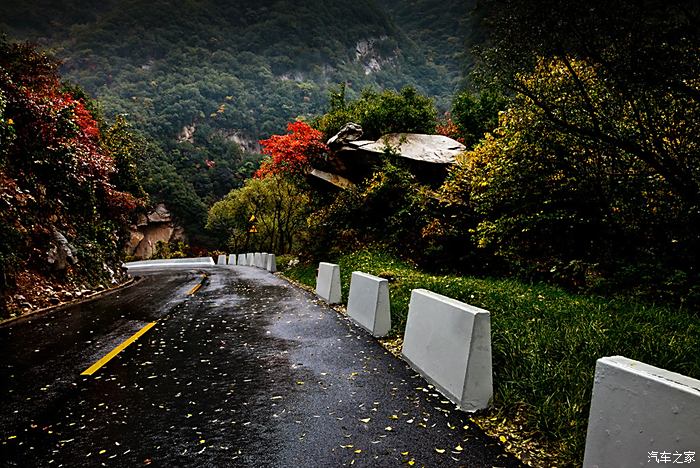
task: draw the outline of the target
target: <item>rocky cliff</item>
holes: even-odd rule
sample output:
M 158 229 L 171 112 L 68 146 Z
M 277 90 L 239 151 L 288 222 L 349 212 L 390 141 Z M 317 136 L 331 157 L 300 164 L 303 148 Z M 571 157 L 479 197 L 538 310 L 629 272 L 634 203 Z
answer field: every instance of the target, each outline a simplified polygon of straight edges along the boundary
M 186 238 L 183 227 L 179 225 L 174 221 L 170 212 L 163 203 L 157 205 L 153 210 L 146 215 L 139 215 L 137 222 L 130 226 L 131 235 L 130 240 L 126 248 L 127 255 L 138 259 L 147 259 L 152 257 L 156 250 L 159 241 L 167 243 L 180 241 L 185 242 Z

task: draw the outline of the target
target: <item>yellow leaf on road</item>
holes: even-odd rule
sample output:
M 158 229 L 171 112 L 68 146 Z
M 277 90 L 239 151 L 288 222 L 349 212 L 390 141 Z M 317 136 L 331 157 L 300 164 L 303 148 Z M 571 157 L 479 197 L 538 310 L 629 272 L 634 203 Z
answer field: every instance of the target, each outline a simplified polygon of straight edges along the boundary
M 445 449 L 439 448 L 435 448 L 435 450 L 436 452 L 441 454 L 445 453 Z
M 499 438 L 500 442 L 505 443 L 507 439 L 506 438 L 506 437 L 501 435 Z
M 366 418 L 364 419 L 360 419 L 360 421 L 364 423 L 368 423 L 371 419 L 372 418 Z

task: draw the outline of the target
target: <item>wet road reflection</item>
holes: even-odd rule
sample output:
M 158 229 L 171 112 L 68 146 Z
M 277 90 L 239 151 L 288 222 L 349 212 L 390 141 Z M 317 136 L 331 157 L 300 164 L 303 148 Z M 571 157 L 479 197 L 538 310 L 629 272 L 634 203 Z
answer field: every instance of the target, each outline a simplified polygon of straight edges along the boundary
M 43 318 L 0 329 L 0 390 L 6 397 L 1 409 L 0 460 L 4 466 L 283 466 L 391 466 L 395 465 L 518 466 L 427 384 L 363 332 L 311 297 L 261 269 L 207 268 L 208 277 L 196 294 L 187 294 L 200 280 L 199 269 L 146 274 L 143 281 L 114 295 Z M 158 323 L 91 376 L 79 374 L 150 321 Z

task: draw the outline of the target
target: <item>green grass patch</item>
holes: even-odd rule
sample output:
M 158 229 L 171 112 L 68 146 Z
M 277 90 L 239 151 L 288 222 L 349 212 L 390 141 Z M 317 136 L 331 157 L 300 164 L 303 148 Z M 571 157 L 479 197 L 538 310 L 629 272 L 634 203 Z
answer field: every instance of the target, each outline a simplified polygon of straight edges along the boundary
M 514 415 L 517 409 L 524 410 L 528 429 L 536 431 L 562 447 L 561 460 L 563 464 L 581 465 L 596 360 L 604 356 L 620 355 L 695 378 L 700 378 L 700 320 L 696 313 L 641 303 L 622 298 L 609 299 L 571 294 L 556 287 L 539 284 L 528 284 L 512 280 L 432 275 L 421 272 L 413 265 L 377 251 L 361 251 L 338 258 L 341 271 L 343 300 L 346 304 L 352 271 L 361 271 L 390 279 L 392 335 L 401 336 L 405 327 L 411 289 L 423 288 L 491 311 L 494 382 L 494 404 L 496 411 L 504 415 Z M 301 283 L 315 286 L 316 265 L 296 265 L 283 272 Z

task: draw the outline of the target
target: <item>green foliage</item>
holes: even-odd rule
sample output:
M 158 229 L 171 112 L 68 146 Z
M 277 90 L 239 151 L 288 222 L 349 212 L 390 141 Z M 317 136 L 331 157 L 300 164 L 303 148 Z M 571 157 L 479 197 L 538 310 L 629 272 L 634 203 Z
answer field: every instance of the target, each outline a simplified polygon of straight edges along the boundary
M 580 465 L 584 446 L 596 359 L 604 356 L 621 355 L 695 378 L 700 378 L 700 360 L 695 352 L 700 344 L 700 325 L 697 317 L 690 313 L 669 308 L 644 305 L 628 299 L 606 299 L 576 295 L 548 285 L 522 283 L 514 280 L 480 279 L 470 277 L 429 275 L 381 251 L 365 250 L 338 257 L 343 289 L 343 300 L 347 302 L 350 274 L 354 270 L 390 278 L 392 336 L 403 336 L 411 290 L 424 288 L 491 311 L 495 411 L 503 416 L 512 415 L 524 409 L 528 429 L 534 429 L 561 446 L 563 452 L 559 455 L 561 466 Z M 315 286 L 315 265 L 300 264 L 285 270 L 283 274 L 311 286 Z
M 362 126 L 364 139 L 377 140 L 380 136 L 390 133 L 406 132 L 411 133 L 426 133 L 431 134 L 435 132 L 437 114 L 433 101 L 429 98 L 420 94 L 413 87 L 405 87 L 399 93 L 389 90 L 378 93 L 370 89 L 365 89 L 357 100 L 344 102 L 344 87 L 339 91 L 332 91 L 330 101 L 331 107 L 328 113 L 319 118 L 316 123 L 318 128 L 329 138 L 338 132 L 342 126 L 349 122 L 355 122 Z
M 242 251 L 259 250 L 281 254 L 289 252 L 298 247 L 300 241 L 306 237 L 306 217 L 308 213 L 309 195 L 300 182 L 290 180 L 281 176 L 271 175 L 261 179 L 248 179 L 242 188 L 232 190 L 223 200 L 214 204 L 209 211 L 206 229 L 214 236 L 221 249 L 232 251 Z
M 156 249 L 151 258 L 154 259 L 163 259 L 186 258 L 189 248 L 183 241 L 171 242 L 158 241 L 156 244 Z
M 310 254 L 318 257 L 326 255 L 333 256 L 343 252 L 349 252 L 370 244 L 380 242 L 409 255 L 422 250 L 421 227 L 426 221 L 429 201 L 433 194 L 429 188 L 418 183 L 415 176 L 386 157 L 373 176 L 358 186 L 339 192 L 330 204 L 321 206 L 309 219 L 311 241 L 307 248 Z
M 632 151 L 628 151 L 565 131 L 551 121 L 533 99 L 520 95 L 513 101 L 509 110 L 503 114 L 499 129 L 471 153 L 452 171 L 463 183 L 450 189 L 462 205 L 472 210 L 479 221 L 475 229 L 475 241 L 485 256 L 493 255 L 504 261 L 510 272 L 548 279 L 572 286 L 638 291 L 647 294 L 663 294 L 690 305 L 698 303 L 697 288 L 693 288 L 700 241 L 693 229 L 697 215 L 692 206 L 675 195 L 673 185 L 651 165 Z M 572 70 L 579 79 L 585 79 L 598 106 L 610 99 L 594 68 L 581 61 L 542 61 L 535 73 L 520 77 L 524 81 L 537 80 L 543 92 L 566 94 L 577 87 Z M 566 117 L 572 124 L 586 118 L 573 108 Z M 616 126 L 635 125 L 627 116 L 619 116 Z M 668 132 L 684 131 L 672 122 L 665 122 Z M 693 179 L 694 169 L 685 178 Z
M 131 130 L 130 125 L 123 116 L 117 116 L 115 122 L 105 133 L 103 137 L 103 143 L 107 148 L 115 163 L 116 170 L 111 179 L 116 188 L 130 193 L 139 198 L 145 198 L 146 194 L 138 178 L 137 167 L 137 161 L 145 149 L 143 140 L 136 137 Z
M 462 141 L 468 148 L 472 148 L 483 138 L 486 133 L 494 130 L 498 124 L 498 112 L 504 110 L 506 103 L 506 98 L 501 94 L 495 91 L 485 90 L 477 95 L 467 90 L 463 90 L 454 97 L 453 102 L 451 115 L 454 122 L 457 126 Z

